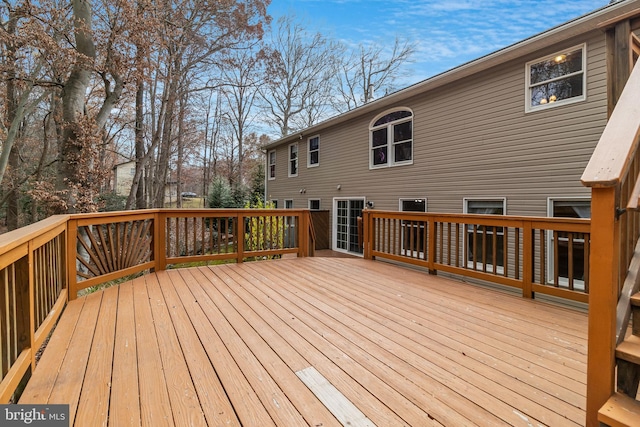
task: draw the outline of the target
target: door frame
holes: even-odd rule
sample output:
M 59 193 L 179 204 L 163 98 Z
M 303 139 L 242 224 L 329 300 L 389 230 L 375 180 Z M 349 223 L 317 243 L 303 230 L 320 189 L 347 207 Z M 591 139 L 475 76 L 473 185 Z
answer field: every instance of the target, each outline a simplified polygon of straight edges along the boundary
M 337 222 L 338 210 L 337 203 L 340 201 L 350 201 L 354 200 L 363 202 L 363 207 L 366 206 L 366 196 L 358 196 L 354 197 L 333 197 L 332 208 L 332 250 L 337 252 L 346 253 L 357 256 L 363 257 L 365 255 L 362 253 L 352 252 L 348 250 L 340 249 L 337 246 L 337 237 L 338 231 L 337 227 L 338 223 Z

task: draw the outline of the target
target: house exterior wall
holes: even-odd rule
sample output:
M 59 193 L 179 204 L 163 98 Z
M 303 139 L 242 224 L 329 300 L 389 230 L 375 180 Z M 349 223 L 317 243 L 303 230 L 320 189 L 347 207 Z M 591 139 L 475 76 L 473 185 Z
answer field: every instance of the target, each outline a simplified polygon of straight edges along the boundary
M 115 166 L 115 171 L 114 190 L 117 195 L 128 196 L 132 185 L 135 172 L 135 162 L 131 162 L 123 163 Z
M 580 178 L 607 121 L 605 34 L 597 30 L 549 47 L 399 102 L 395 107 L 407 107 L 413 111 L 413 164 L 369 170 L 369 126 L 373 118 L 388 108 L 357 117 L 344 123 L 315 131 L 310 136 L 320 135 L 319 167 L 307 168 L 307 135 L 299 140 L 299 164 L 297 177 L 287 177 L 289 140 L 276 148 L 276 178 L 267 182 L 267 197 L 278 201 L 278 207 L 284 207 L 284 199 L 292 199 L 295 208 L 308 207 L 308 199 L 321 199 L 320 208 L 333 210 L 333 198 L 363 197 L 374 203 L 375 209 L 399 210 L 399 198 L 427 198 L 427 212 L 463 213 L 464 198 L 506 198 L 506 215 L 547 216 L 548 198 L 589 197 L 589 190 L 581 185 Z M 586 101 L 525 113 L 525 63 L 586 42 L 586 72 L 587 84 Z

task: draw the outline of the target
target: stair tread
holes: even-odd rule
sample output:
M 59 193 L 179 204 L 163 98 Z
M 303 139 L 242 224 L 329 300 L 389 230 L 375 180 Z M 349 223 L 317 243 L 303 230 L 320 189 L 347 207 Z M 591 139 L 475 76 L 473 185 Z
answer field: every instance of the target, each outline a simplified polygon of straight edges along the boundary
M 637 293 L 636 293 L 630 297 L 630 301 L 632 306 L 640 307 L 640 292 L 639 292 Z
M 612 427 L 625 427 L 638 426 L 640 422 L 640 402 L 626 395 L 619 393 L 613 394 L 598 412 L 598 421 Z
M 616 357 L 633 363 L 640 364 L 640 337 L 633 335 L 628 335 L 623 342 L 619 344 L 616 348 Z

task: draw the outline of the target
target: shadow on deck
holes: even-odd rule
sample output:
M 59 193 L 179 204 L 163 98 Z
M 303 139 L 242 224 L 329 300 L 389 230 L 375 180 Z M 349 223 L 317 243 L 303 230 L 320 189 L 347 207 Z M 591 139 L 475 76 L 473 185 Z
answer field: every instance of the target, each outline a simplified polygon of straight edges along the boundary
M 160 271 L 70 302 L 19 403 L 69 403 L 72 426 L 172 425 L 321 426 L 345 425 L 410 426 L 520 425 L 577 426 L 585 424 L 587 314 L 383 263 L 356 258 L 321 258 L 315 257 Z

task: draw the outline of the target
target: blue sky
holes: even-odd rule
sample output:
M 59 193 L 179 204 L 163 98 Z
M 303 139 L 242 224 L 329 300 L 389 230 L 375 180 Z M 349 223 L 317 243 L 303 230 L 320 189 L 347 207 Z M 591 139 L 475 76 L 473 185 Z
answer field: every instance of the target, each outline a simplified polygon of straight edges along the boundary
M 414 63 L 407 66 L 408 74 L 400 86 L 407 86 L 504 47 L 604 6 L 608 4 L 608 0 L 390 0 L 273 0 L 268 12 L 275 18 L 292 11 L 312 29 L 350 45 L 357 45 L 362 42 L 388 44 L 398 35 L 416 43 L 417 51 L 414 57 Z

